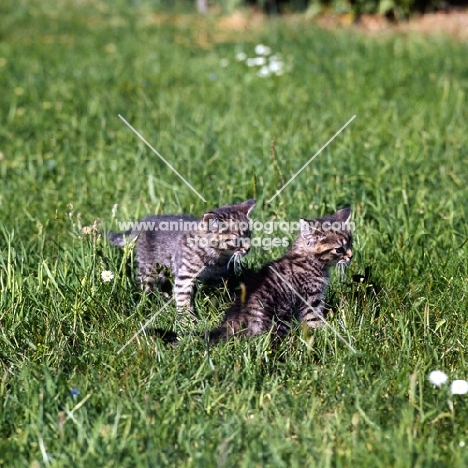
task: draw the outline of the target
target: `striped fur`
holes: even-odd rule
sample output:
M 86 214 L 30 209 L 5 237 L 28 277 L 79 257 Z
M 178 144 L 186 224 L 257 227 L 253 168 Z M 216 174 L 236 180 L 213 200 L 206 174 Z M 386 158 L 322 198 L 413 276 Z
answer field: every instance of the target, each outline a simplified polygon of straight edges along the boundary
M 310 220 L 301 220 L 301 232 L 290 250 L 281 258 L 265 265 L 246 283 L 245 288 L 228 311 L 221 325 L 209 333 L 210 341 L 214 342 L 226 339 L 234 335 L 253 336 L 271 330 L 280 336 L 287 334 L 293 321 L 297 320 L 305 323 L 312 328 L 322 326 L 324 319 L 323 311 L 324 297 L 329 277 L 329 268 L 334 265 L 347 265 L 352 259 L 352 238 L 350 229 L 325 230 L 321 228 L 325 221 L 333 223 L 337 221 L 348 226 L 351 210 L 346 207 L 330 216 Z
M 209 211 L 200 218 L 187 215 L 173 215 L 151 216 L 143 220 L 147 225 L 152 224 L 152 230 L 135 230 L 120 234 L 108 233 L 108 239 L 112 244 L 122 247 L 128 242 L 136 240 L 136 258 L 138 266 L 138 284 L 147 293 L 152 291 L 156 283 L 162 287 L 168 280 L 165 270 L 170 269 L 174 278 L 174 294 L 178 310 L 191 314 L 193 310 L 191 301 L 196 281 L 217 282 L 228 274 L 230 264 L 234 264 L 250 250 L 249 216 L 256 203 L 256 200 L 248 200 L 240 204 L 224 206 Z M 187 222 L 185 229 L 170 230 L 164 229 L 172 222 L 180 226 Z

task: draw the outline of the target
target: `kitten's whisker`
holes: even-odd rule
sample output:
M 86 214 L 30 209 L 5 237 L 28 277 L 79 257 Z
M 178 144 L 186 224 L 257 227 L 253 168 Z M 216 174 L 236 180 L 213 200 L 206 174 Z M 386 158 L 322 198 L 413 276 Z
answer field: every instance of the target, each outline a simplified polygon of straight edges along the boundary
M 337 270 L 339 274 L 341 280 L 343 280 L 345 275 L 345 265 L 344 263 L 340 263 L 339 265 L 338 263 L 338 268 Z
M 237 273 L 241 273 L 243 269 L 243 266 L 241 262 L 242 254 L 239 254 L 239 253 L 235 255 L 234 266 L 235 272 Z
M 341 280 L 344 280 L 346 275 L 346 270 L 348 269 L 349 265 L 349 263 L 345 262 L 340 262 L 336 264 L 336 269 Z
M 228 272 L 231 263 L 232 261 L 233 265 L 234 271 L 236 270 L 236 253 L 235 253 L 231 255 L 227 264 L 227 270 Z

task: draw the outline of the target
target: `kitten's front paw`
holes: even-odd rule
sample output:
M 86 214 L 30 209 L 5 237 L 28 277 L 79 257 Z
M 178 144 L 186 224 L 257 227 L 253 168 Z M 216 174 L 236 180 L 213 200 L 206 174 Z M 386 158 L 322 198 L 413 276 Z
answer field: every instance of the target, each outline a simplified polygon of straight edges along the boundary
M 189 308 L 185 308 L 182 310 L 178 310 L 177 319 L 181 328 L 185 329 L 190 328 L 195 324 L 199 321 L 198 320 L 193 311 L 192 308 L 188 309 Z
M 177 312 L 179 316 L 192 318 L 194 320 L 196 319 L 195 312 L 192 306 L 190 305 L 185 304 L 183 305 L 177 304 Z

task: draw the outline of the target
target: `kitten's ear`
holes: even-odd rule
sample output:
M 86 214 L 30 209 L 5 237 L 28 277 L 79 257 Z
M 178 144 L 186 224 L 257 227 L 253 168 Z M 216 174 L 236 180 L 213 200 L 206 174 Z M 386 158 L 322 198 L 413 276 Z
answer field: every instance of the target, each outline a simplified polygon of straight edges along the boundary
M 351 210 L 348 206 L 347 208 L 344 208 L 338 211 L 332 215 L 334 218 L 344 223 L 348 223 L 350 221 L 351 215 Z
M 300 228 L 301 236 L 309 246 L 313 245 L 317 240 L 321 232 L 319 228 L 314 225 L 309 221 L 301 218 L 300 221 Z
M 215 231 L 218 229 L 219 225 L 219 217 L 216 213 L 210 212 L 208 212 L 204 214 L 202 219 L 202 223 L 204 223 L 205 229 L 208 231 Z
M 246 214 L 247 217 L 250 217 L 251 210 L 252 211 L 255 207 L 257 201 L 255 200 L 257 199 L 250 199 L 246 201 L 245 201 L 239 205 L 239 209 Z

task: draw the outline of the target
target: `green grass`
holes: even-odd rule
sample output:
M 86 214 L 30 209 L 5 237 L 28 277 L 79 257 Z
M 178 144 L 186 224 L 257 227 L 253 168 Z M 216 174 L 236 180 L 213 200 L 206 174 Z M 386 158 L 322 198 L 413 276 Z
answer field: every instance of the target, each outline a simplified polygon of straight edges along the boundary
M 158 18 L 148 3 L 5 1 L 0 8 L 0 348 L 0 464 L 7 466 L 219 466 L 454 467 L 468 464 L 468 421 L 468 396 L 450 396 L 447 388 L 436 390 L 426 381 L 429 370 L 442 369 L 453 378 L 466 378 L 468 263 L 467 229 L 468 87 L 467 45 L 445 39 L 396 36 L 365 37 L 350 31 L 321 31 L 310 24 L 290 25 L 271 20 L 264 28 L 241 33 L 214 29 L 214 20 L 203 21 L 190 16 Z M 142 333 L 120 355 L 118 351 L 167 299 L 160 297 L 142 298 L 135 287 L 131 253 L 113 249 L 102 237 L 82 234 L 81 228 L 99 220 L 104 229 L 116 229 L 116 220 L 133 220 L 150 213 L 182 212 L 200 214 L 212 207 L 253 197 L 259 198 L 254 219 L 295 221 L 351 204 L 356 225 L 354 259 L 344 283 L 334 276 L 329 295 L 335 311 L 329 322 L 358 350 L 355 354 L 325 328 L 308 335 L 297 330 L 274 350 L 265 336 L 248 342 L 239 340 L 207 350 L 203 342 L 190 336 L 174 349 Z M 233 57 L 242 50 L 252 57 L 254 45 L 262 41 L 284 57 L 290 69 L 285 76 L 261 78 Z M 197 294 L 199 320 L 197 331 L 216 325 L 230 300 L 227 292 Z M 206 205 L 123 124 L 120 113 L 207 199 Z M 270 204 L 265 202 L 354 114 L 358 117 Z M 362 274 L 368 266 L 382 290 L 376 299 L 362 287 L 349 287 L 351 274 Z M 283 250 L 257 248 L 247 261 L 255 268 Z M 180 328 L 173 305 L 154 320 L 157 326 Z M 100 273 L 107 268 L 116 274 L 112 283 L 102 283 Z M 221 58 L 229 58 L 229 66 L 220 67 Z

